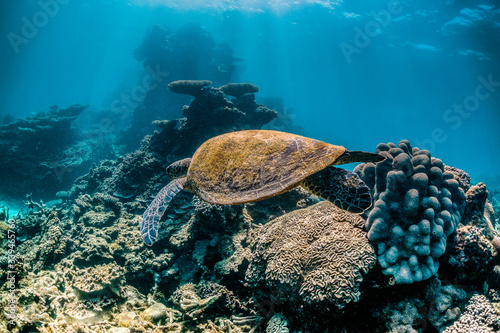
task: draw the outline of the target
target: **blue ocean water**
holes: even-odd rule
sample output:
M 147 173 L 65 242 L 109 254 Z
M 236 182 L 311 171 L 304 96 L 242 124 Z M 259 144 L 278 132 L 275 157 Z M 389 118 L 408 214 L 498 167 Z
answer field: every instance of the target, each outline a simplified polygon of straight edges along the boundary
M 286 116 L 308 136 L 356 150 L 374 150 L 378 142 L 396 142 L 406 138 L 415 146 L 429 150 L 447 164 L 466 170 L 475 181 L 485 181 L 489 186 L 500 187 L 500 150 L 496 147 L 500 141 L 500 65 L 500 9 L 494 1 L 328 1 L 316 0 L 294 1 L 194 1 L 187 0 L 109 1 L 41 0 L 37 1 L 3 1 L 0 16 L 0 68 L 0 117 L 21 119 L 54 105 L 64 108 L 76 103 L 90 105 L 86 112 L 112 108 L 113 102 L 132 91 L 147 75 L 143 65 L 134 55 L 150 26 L 161 25 L 174 31 L 187 24 L 197 24 L 218 43 L 225 43 L 239 60 L 231 72 L 230 82 L 252 82 L 260 88 L 256 101 L 264 103 L 268 97 L 281 99 Z M 217 80 L 201 69 L 191 79 Z M 165 118 L 182 115 L 180 106 L 177 114 L 168 114 Z M 133 107 L 141 106 L 142 100 L 137 100 Z

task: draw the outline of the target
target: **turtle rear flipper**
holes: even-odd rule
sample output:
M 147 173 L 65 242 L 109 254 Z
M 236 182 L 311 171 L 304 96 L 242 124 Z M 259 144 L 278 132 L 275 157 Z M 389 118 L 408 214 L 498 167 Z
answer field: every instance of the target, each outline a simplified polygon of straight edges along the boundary
M 146 245 L 150 246 L 155 242 L 158 235 L 158 228 L 159 222 L 170 202 L 176 194 L 183 190 L 186 182 L 186 177 L 173 180 L 160 191 L 150 205 L 149 205 L 144 214 L 140 226 L 140 231 L 143 239 Z
M 304 179 L 300 185 L 312 193 L 335 204 L 338 207 L 349 212 L 358 214 L 371 207 L 371 196 L 369 187 L 361 180 L 357 174 L 346 170 L 333 167 L 328 167 Z

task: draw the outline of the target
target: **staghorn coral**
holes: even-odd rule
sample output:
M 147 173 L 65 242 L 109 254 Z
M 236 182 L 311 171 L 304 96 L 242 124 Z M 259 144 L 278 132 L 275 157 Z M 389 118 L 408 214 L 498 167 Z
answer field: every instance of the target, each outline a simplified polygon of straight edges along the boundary
M 351 301 L 358 301 L 360 294 L 359 286 L 368 270 L 375 264 L 376 260 L 373 248 L 369 245 L 361 228 L 365 221 L 359 216 L 340 210 L 329 202 L 325 201 L 305 209 L 297 210 L 277 218 L 263 226 L 252 243 L 253 255 L 246 274 L 246 280 L 253 285 L 264 284 L 271 288 L 279 288 L 286 297 L 301 304 L 313 304 L 330 303 L 341 309 Z
M 230 320 L 222 317 L 217 317 L 214 321 L 210 320 L 207 320 L 206 323 L 200 324 L 196 326 L 196 332 L 209 333 L 252 333 L 256 332 L 256 327 L 251 327 L 247 325 L 238 325 L 234 323 Z
M 429 151 L 412 148 L 408 140 L 402 140 L 397 146 L 392 143 L 378 145 L 376 151 L 388 159 L 375 165 L 371 163 L 360 164 L 354 169 L 372 190 L 374 205 L 369 213 L 366 226 L 369 240 L 376 245 L 378 261 L 385 275 L 393 276 L 396 283 L 407 284 L 428 279 L 437 272 L 439 265 L 438 259 L 446 250 L 447 238 L 456 228 L 463 214 L 465 205 L 465 196 L 453 173 L 445 171 L 443 162 L 436 158 L 431 158 Z
M 443 331 L 443 333 L 481 333 L 494 332 L 498 330 L 499 318 L 497 315 L 495 310 L 484 295 L 475 294 L 469 299 L 468 304 L 464 312 L 457 321 Z

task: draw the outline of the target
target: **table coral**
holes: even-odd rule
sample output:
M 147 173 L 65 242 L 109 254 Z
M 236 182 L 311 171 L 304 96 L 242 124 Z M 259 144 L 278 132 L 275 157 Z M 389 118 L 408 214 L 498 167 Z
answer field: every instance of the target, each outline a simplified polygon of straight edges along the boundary
M 183 94 L 187 94 L 195 97 L 200 94 L 203 88 L 212 84 L 212 82 L 207 80 L 178 80 L 168 84 L 168 89 L 173 92 Z
M 251 83 L 229 83 L 225 85 L 218 88 L 223 91 L 226 95 L 229 95 L 238 98 L 246 94 L 259 92 L 259 88 L 255 85 Z
M 263 282 L 267 287 L 282 289 L 285 296 L 302 304 L 316 304 L 327 302 L 341 309 L 349 302 L 358 300 L 361 294 L 359 287 L 363 277 L 376 261 L 374 250 L 368 243 L 365 232 L 360 229 L 365 221 L 359 216 L 340 210 L 329 202 L 324 201 L 308 208 L 297 210 L 277 218 L 263 226 L 253 245 L 253 256 L 246 274 L 246 280 L 255 286 Z
M 439 265 L 438 259 L 445 251 L 448 237 L 456 228 L 463 215 L 465 206 L 465 195 L 453 173 L 445 171 L 444 163 L 439 159 L 431 157 L 429 151 L 411 147 L 409 141 L 403 140 L 397 146 L 392 143 L 386 144 L 382 143 L 377 146 L 376 151 L 388 159 L 375 165 L 371 163 L 360 164 L 354 170 L 371 189 L 375 204 L 369 213 L 367 222 L 368 238 L 377 248 L 378 261 L 385 275 L 393 276 L 396 283 L 407 284 L 428 279 L 437 272 Z

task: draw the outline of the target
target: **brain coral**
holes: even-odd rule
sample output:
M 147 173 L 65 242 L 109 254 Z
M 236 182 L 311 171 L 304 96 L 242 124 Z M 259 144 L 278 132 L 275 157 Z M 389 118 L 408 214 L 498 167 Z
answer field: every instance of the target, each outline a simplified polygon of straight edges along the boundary
M 362 217 L 340 210 L 328 201 L 324 201 L 304 209 L 300 209 L 279 217 L 264 225 L 252 244 L 253 255 L 246 274 L 247 281 L 254 285 L 264 282 L 269 288 L 278 288 L 291 300 L 295 300 L 302 304 L 316 304 L 327 302 L 341 308 L 351 301 L 357 301 L 360 295 L 359 286 L 363 279 L 363 275 L 377 262 L 373 249 L 366 239 L 366 233 L 361 229 L 365 222 Z
M 411 283 L 427 279 L 434 275 L 438 268 L 438 258 L 445 252 L 447 237 L 455 230 L 463 214 L 465 205 L 465 196 L 453 173 L 445 171 L 443 162 L 439 159 L 432 158 L 429 151 L 411 147 L 407 140 L 403 140 L 396 146 L 392 143 L 386 144 L 382 143 L 377 146 L 376 151 L 388 159 L 377 164 L 367 163 L 358 165 L 354 170 L 372 190 L 374 205 L 368 216 L 367 227 L 369 240 L 377 246 L 378 261 L 385 275 L 394 276 L 396 284 Z

